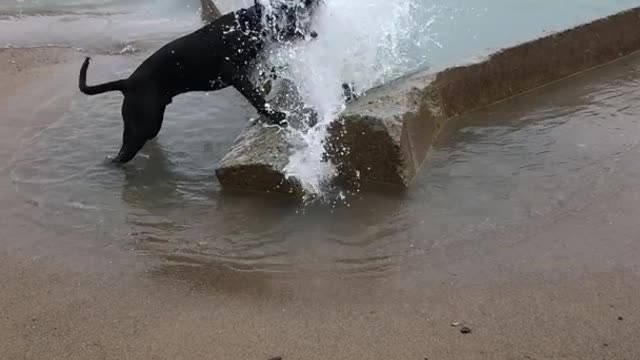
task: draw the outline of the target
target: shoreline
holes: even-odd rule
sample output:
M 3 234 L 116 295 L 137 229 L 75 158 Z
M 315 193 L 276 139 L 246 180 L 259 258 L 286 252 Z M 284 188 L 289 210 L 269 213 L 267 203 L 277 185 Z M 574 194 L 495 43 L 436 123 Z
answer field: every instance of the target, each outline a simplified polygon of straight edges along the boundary
M 640 215 L 640 186 L 621 184 L 599 194 L 581 208 L 526 226 L 487 233 L 473 242 L 440 244 L 384 277 L 362 277 L 325 274 L 274 274 L 258 272 L 235 272 L 222 268 L 157 265 L 151 258 L 115 247 L 96 247 L 82 231 L 61 233 L 36 225 L 29 216 L 31 206 L 16 194 L 10 179 L 11 161 L 24 139 L 32 137 L 56 120 L 76 94 L 77 72 L 83 57 L 80 53 L 46 49 L 0 50 L 0 130 L 0 196 L 5 207 L 0 213 L 0 321 L 0 357 L 4 359 L 269 359 L 280 355 L 285 360 L 394 358 L 398 359 L 632 359 L 640 357 L 636 339 L 640 326 L 640 276 L 637 219 Z M 101 81 L 125 59 L 113 55 L 92 73 L 92 81 Z M 640 149 L 632 148 L 618 166 L 631 170 L 640 166 Z M 470 327 L 472 332 L 463 336 L 453 322 Z

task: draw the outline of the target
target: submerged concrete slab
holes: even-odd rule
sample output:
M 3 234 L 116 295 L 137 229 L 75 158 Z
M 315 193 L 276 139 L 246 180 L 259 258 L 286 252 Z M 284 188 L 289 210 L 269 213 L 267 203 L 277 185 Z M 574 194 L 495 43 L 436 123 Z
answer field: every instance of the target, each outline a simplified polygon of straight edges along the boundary
M 476 63 L 447 69 L 434 74 L 418 73 L 397 80 L 372 90 L 352 104 L 330 128 L 326 149 L 327 155 L 337 166 L 340 179 L 349 183 L 361 184 L 367 182 L 391 184 L 403 187 L 408 187 L 425 161 L 440 130 L 448 119 L 559 80 L 640 50 L 640 6 L 602 19 L 500 51 Z
M 286 175 L 285 171 L 292 148 L 291 138 L 292 134 L 277 126 L 268 126 L 264 125 L 266 119 L 260 118 L 258 120 L 249 124 L 235 141 L 230 150 L 220 162 L 216 171 L 216 175 L 223 188 L 229 188 L 254 191 L 283 193 L 303 196 L 303 190 L 299 180 L 294 177 Z M 306 108 L 295 86 L 290 82 L 283 80 L 278 82 L 267 98 L 275 108 L 288 111 L 289 126 L 296 128 L 303 126 L 303 122 L 313 121 L 315 115 L 310 109 Z

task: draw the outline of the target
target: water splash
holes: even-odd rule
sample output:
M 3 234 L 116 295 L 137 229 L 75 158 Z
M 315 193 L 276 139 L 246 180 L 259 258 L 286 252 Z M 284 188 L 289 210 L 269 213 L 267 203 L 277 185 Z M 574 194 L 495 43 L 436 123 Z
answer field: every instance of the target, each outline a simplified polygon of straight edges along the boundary
M 414 0 L 352 0 L 347 2 L 340 0 L 326 0 L 315 15 L 312 28 L 320 35 L 310 42 L 301 42 L 275 49 L 269 59 L 274 65 L 286 69 L 279 75 L 295 82 L 306 104 L 315 109 L 319 115 L 317 125 L 310 128 L 289 128 L 290 138 L 293 142 L 294 150 L 290 157 L 290 161 L 285 170 L 288 176 L 294 176 L 300 180 L 308 193 L 318 195 L 324 194 L 336 172 L 334 165 L 323 160 L 324 148 L 323 144 L 329 124 L 345 109 L 342 83 L 352 84 L 357 93 L 427 65 L 427 47 L 434 44 L 438 45 L 429 29 L 438 13 L 438 7 L 421 4 Z M 270 0 L 272 7 L 293 0 Z M 430 14 L 425 22 L 425 12 Z

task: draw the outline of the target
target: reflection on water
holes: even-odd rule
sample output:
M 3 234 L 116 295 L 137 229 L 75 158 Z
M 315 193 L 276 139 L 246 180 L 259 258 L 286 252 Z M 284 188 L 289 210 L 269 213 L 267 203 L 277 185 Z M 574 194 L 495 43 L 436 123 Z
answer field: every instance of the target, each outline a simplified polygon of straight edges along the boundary
M 638 145 L 640 130 L 640 62 L 637 57 L 456 120 L 445 131 L 429 164 L 421 173 L 414 187 L 404 194 L 368 193 L 350 197 L 341 205 L 315 204 L 303 207 L 283 197 L 219 192 L 214 167 L 254 111 L 232 90 L 177 98 L 167 113 L 166 124 L 159 138 L 149 143 L 135 161 L 122 168 L 110 165 L 103 159 L 118 150 L 121 131 L 118 96 L 78 97 L 63 118 L 30 142 L 17 161 L 11 175 L 21 195 L 34 206 L 33 220 L 54 230 L 83 229 L 90 240 L 132 249 L 158 260 L 164 267 L 203 266 L 215 269 L 293 273 L 304 271 L 377 275 L 399 270 L 409 257 L 415 258 L 448 241 L 471 241 L 486 231 L 545 218 L 585 204 L 613 178 L 636 182 L 635 170 L 623 167 L 618 160 Z

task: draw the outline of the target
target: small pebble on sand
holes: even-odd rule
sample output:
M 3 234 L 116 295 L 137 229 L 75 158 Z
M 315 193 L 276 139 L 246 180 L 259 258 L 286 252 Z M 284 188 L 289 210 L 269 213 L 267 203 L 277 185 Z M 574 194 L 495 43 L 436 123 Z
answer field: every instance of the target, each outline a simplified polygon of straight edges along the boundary
M 465 326 L 460 329 L 460 332 L 463 334 L 467 334 L 471 333 L 471 329 L 470 328 Z
M 620 315 L 618 318 L 619 321 L 622 321 L 623 319 L 622 315 L 621 317 Z
M 452 322 L 451 325 L 452 327 L 456 327 L 460 326 L 460 322 Z

